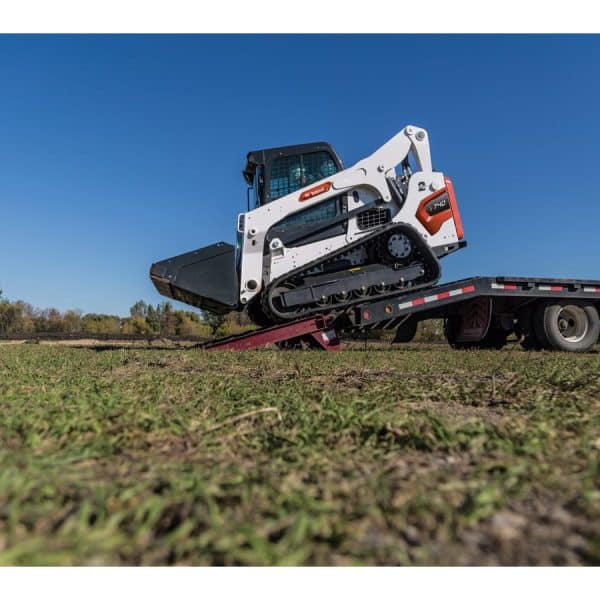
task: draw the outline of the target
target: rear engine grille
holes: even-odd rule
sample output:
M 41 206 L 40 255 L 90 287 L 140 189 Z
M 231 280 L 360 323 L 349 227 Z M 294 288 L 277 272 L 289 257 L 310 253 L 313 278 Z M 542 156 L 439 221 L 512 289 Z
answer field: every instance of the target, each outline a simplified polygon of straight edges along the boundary
M 364 230 L 383 225 L 391 220 L 391 214 L 389 209 L 371 208 L 357 216 L 357 226 L 359 230 Z

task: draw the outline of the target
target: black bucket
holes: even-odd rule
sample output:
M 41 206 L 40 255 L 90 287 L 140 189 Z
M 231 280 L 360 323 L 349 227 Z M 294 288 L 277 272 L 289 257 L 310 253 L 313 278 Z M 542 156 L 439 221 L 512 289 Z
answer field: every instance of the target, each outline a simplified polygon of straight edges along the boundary
M 199 308 L 223 314 L 239 308 L 239 282 L 235 258 L 235 247 L 225 242 L 221 242 L 203 248 L 154 263 L 150 270 L 150 277 L 160 294 Z

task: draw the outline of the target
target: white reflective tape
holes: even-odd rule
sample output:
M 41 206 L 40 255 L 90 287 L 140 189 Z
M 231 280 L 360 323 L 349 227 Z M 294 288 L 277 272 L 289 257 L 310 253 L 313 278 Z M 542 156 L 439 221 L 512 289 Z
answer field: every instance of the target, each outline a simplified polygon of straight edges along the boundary
M 504 286 L 505 285 L 493 282 L 491 284 L 492 289 L 504 289 Z
M 552 291 L 550 286 L 539 285 L 538 288 L 541 291 Z
M 402 310 L 413 307 L 432 302 L 443 300 L 449 297 L 457 296 L 465 293 L 462 288 L 457 288 L 448 292 L 444 292 L 433 295 L 415 299 L 408 302 L 402 303 L 398 305 L 398 310 Z

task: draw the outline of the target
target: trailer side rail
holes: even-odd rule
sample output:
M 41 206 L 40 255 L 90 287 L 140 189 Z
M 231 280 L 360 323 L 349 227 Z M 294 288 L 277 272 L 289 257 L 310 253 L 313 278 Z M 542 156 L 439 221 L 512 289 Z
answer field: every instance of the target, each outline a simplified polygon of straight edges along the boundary
M 499 276 L 495 277 L 475 277 L 443 284 L 427 290 L 421 290 L 412 294 L 405 294 L 379 301 L 366 303 L 355 308 L 350 316 L 353 325 L 359 328 L 371 328 L 375 327 L 392 328 L 410 315 L 444 307 L 465 300 L 483 296 L 492 297 L 537 298 L 560 298 L 589 299 L 600 301 L 600 281 L 594 280 L 535 278 Z

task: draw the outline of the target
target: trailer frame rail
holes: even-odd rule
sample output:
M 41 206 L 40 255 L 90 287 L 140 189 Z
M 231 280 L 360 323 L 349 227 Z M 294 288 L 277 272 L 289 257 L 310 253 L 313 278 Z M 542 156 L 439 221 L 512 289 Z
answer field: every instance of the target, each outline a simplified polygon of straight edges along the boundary
M 366 303 L 354 308 L 350 316 L 351 321 L 357 328 L 393 328 L 409 315 L 424 312 L 435 311 L 464 300 L 482 297 L 506 297 L 528 299 L 537 299 L 552 298 L 600 301 L 600 281 L 594 280 L 519 277 L 498 276 L 494 277 L 479 276 L 436 286 L 427 290 L 420 290 L 412 294 L 405 293 L 393 298 Z

